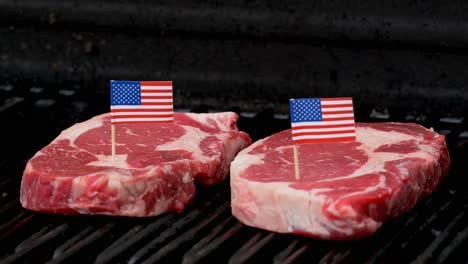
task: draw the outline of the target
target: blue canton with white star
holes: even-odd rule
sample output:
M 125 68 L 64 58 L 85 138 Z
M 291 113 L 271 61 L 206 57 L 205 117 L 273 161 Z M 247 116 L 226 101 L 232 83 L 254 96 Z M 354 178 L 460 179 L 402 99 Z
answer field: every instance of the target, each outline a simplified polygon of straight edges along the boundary
M 140 81 L 111 81 L 111 106 L 120 105 L 141 105 L 141 100 Z
M 319 98 L 310 98 L 306 99 L 290 99 L 290 103 L 291 121 L 292 123 L 301 122 L 317 122 L 322 121 L 321 102 Z

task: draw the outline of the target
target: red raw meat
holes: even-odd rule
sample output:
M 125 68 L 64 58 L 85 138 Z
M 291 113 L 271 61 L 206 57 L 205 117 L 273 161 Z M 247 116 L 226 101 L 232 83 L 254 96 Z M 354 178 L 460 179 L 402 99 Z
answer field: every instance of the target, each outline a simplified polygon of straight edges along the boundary
M 192 114 L 174 113 L 174 123 L 116 125 L 116 162 L 111 160 L 110 131 L 110 114 L 103 114 L 64 130 L 58 137 L 40 151 L 27 163 L 22 179 L 20 200 L 24 208 L 36 211 L 67 214 L 97 214 L 144 217 L 157 215 L 171 210 L 182 211 L 195 195 L 194 180 L 208 186 L 218 183 L 223 180 L 228 172 L 230 163 L 237 153 L 252 142 L 246 133 L 238 131 L 236 124 L 238 116 L 232 112 L 209 114 Z
M 448 172 L 450 160 L 444 136 L 416 124 L 402 123 L 381 123 L 371 124 L 361 123 L 356 126 L 357 141 L 349 142 L 299 145 L 300 180 L 295 180 L 294 169 L 293 148 L 290 130 L 286 130 L 256 142 L 239 153 L 231 165 L 232 212 L 234 216 L 247 225 L 283 233 L 292 233 L 330 240 L 357 239 L 372 234 L 386 221 L 411 209 L 421 196 L 431 194 Z

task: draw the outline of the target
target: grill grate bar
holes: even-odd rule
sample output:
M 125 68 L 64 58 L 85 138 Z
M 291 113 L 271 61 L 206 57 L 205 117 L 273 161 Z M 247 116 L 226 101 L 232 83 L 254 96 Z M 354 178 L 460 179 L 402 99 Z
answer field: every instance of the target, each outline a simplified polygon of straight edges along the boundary
M 152 250 L 165 241 L 176 234 L 177 232 L 186 227 L 201 215 L 208 207 L 212 205 L 212 203 L 207 203 L 202 207 L 197 210 L 193 210 L 189 213 L 183 217 L 172 224 L 169 228 L 164 231 L 156 238 L 148 243 L 143 247 L 131 256 L 128 262 L 131 264 L 135 263 L 141 260 Z
M 204 247 L 197 252 L 192 251 L 190 255 L 185 254 L 183 261 L 183 263 L 194 263 L 198 262 L 205 257 L 217 249 L 226 241 L 234 236 L 238 233 L 239 233 L 242 228 L 244 228 L 243 224 L 239 222 L 237 222 L 234 226 L 230 228 L 220 236 L 217 237 Z
M 308 250 L 312 243 L 310 242 L 308 242 L 306 243 L 297 249 L 291 254 L 286 258 L 284 260 L 282 263 L 286 264 L 290 264 L 295 262 L 297 258 L 298 258 Z
M 270 242 L 274 239 L 275 235 L 275 233 L 270 233 L 264 237 L 259 241 L 258 241 L 260 238 L 262 234 L 260 232 L 255 235 L 242 247 L 230 258 L 229 263 L 244 263 L 253 256 L 257 253 L 263 248 Z
M 16 253 L 26 248 L 39 238 L 43 236 L 43 235 L 51 230 L 52 226 L 53 225 L 47 225 L 47 226 L 43 228 L 39 231 L 32 235 L 28 238 L 20 243 L 20 244 L 16 246 L 15 250 L 15 254 Z
M 337 248 L 332 248 L 319 262 L 319 264 L 332 264 L 341 263 L 346 257 L 350 255 L 351 251 L 351 249 L 345 250 L 344 252 L 340 252 Z
M 330 250 L 329 249 L 328 253 L 327 253 L 322 257 L 318 263 L 321 264 L 325 264 L 330 263 L 333 259 L 338 253 L 336 248 L 334 248 Z
M 253 236 L 237 251 L 233 254 L 229 260 L 229 264 L 239 263 L 243 262 L 240 259 L 240 258 L 244 252 L 245 251 L 252 247 L 261 239 L 262 235 L 262 233 L 260 232 L 258 232 Z
M 79 251 L 88 246 L 92 244 L 99 239 L 112 230 L 112 229 L 115 225 L 115 223 L 108 223 L 91 234 L 85 238 L 79 241 L 64 251 L 60 255 L 56 255 L 49 263 L 61 263 L 68 259 L 70 257 L 74 255 Z
M 466 210 L 468 206 L 465 205 L 463 209 L 447 226 L 431 243 L 412 263 L 423 263 L 433 257 L 433 254 L 439 247 L 450 235 L 455 233 L 455 229 L 457 225 L 461 222 L 460 220 L 464 217 L 465 213 L 465 209 Z
M 334 264 L 341 263 L 346 259 L 346 257 L 350 255 L 352 251 L 353 250 L 349 249 L 342 252 L 341 252 L 334 258 L 332 263 Z
M 50 226 L 44 228 L 29 239 L 23 242 L 15 248 L 15 254 L 11 255 L 7 258 L 3 260 L 5 264 L 6 263 L 12 263 L 17 261 L 22 258 L 27 254 L 31 252 L 31 251 L 55 238 L 59 235 L 63 233 L 68 228 L 68 224 L 63 224 L 51 230 Z
M 129 242 L 127 247 L 122 245 L 128 244 L 125 242 L 128 241 L 133 237 L 139 233 L 144 227 L 144 225 L 140 225 L 136 226 L 131 229 L 121 237 L 100 253 L 97 257 L 95 263 L 107 263 L 120 254 L 126 250 L 131 246 L 131 242 L 130 244 Z
M 188 241 L 193 240 L 198 233 L 203 230 L 210 224 L 215 220 L 222 214 L 227 211 L 228 208 L 230 208 L 230 202 L 226 202 L 207 218 L 199 224 L 193 228 L 192 228 L 160 249 L 148 258 L 144 263 L 158 263 L 162 259 Z
M 383 245 L 379 246 L 375 253 L 370 256 L 365 262 L 371 263 L 375 263 L 379 259 L 390 252 L 389 249 L 397 244 L 401 247 L 399 241 L 404 240 L 400 243 L 406 243 L 409 241 L 409 237 L 414 237 L 417 228 L 425 224 L 431 224 L 427 221 L 432 217 L 426 217 L 424 214 L 424 210 L 428 211 L 433 210 L 434 206 L 432 205 L 438 200 L 431 197 L 426 200 L 424 204 L 420 210 L 414 210 L 408 218 L 401 224 L 402 228 L 398 228 L 394 233 L 390 234 L 388 238 Z M 446 208 L 445 205 L 451 203 L 451 200 L 440 207 L 437 211 L 432 213 L 436 215 L 440 213 Z M 425 223 L 421 224 L 421 218 L 424 218 L 424 222 Z M 372 246 L 378 246 L 377 244 Z
M 435 262 L 438 263 L 450 263 L 446 261 L 450 256 L 450 254 L 460 247 L 462 243 L 468 240 L 468 226 L 461 231 L 459 232 L 458 233 L 454 239 L 446 246 L 438 256 Z
M 197 252 L 208 244 L 216 237 L 226 228 L 235 221 L 233 216 L 230 216 L 227 218 L 219 224 L 209 233 L 197 243 L 190 249 L 186 252 L 183 258 L 183 263 L 191 263 L 191 256 L 197 254 Z
M 66 250 L 71 247 L 80 240 L 87 236 L 88 235 L 93 231 L 94 227 L 86 227 L 85 229 L 80 232 L 69 239 L 64 243 L 60 246 L 54 250 L 53 257 L 53 258 L 57 258 L 60 255 Z
M 32 221 L 35 215 L 30 215 L 23 219 L 22 218 L 27 214 L 24 210 L 17 215 L 2 225 L 0 227 L 0 240 L 4 239 L 13 233 L 20 229 L 25 225 L 31 221 Z M 19 223 L 15 224 L 15 223 L 19 221 L 21 219 L 22 219 Z
M 290 243 L 285 249 L 281 251 L 273 257 L 273 263 L 276 264 L 284 263 L 285 259 L 295 251 L 301 242 L 301 239 L 296 239 Z
M 419 223 L 417 228 L 413 228 L 411 233 L 401 245 L 401 249 L 407 247 L 409 242 L 416 236 L 416 234 L 420 232 L 426 228 L 436 220 L 439 215 L 444 213 L 452 204 L 453 206 L 453 199 L 446 202 L 441 206 L 426 219 L 423 223 Z
M 134 234 L 135 230 L 130 230 L 122 237 L 129 237 L 129 239 L 120 244 L 121 240 L 120 239 L 116 241 L 97 256 L 96 262 L 105 263 L 111 260 L 123 252 L 127 250 L 136 244 L 141 242 L 153 234 L 164 226 L 171 222 L 174 218 L 176 214 L 168 214 L 159 218 L 154 222 L 148 225 L 143 229 Z

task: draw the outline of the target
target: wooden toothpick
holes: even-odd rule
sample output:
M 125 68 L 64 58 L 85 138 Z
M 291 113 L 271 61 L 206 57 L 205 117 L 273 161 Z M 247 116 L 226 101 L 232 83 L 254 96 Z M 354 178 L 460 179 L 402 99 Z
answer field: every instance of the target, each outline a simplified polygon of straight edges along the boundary
M 115 162 L 116 147 L 115 146 L 115 125 L 111 125 L 111 147 L 112 157 L 112 161 Z
M 299 164 L 298 149 L 298 145 L 296 144 L 294 144 L 294 160 L 295 176 L 296 180 L 299 180 L 300 178 Z

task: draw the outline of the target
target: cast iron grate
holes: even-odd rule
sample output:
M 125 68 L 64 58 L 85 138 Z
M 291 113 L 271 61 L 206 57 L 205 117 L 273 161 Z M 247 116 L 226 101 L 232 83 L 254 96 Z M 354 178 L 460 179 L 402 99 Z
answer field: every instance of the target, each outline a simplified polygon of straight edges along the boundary
M 6 133 L 7 138 L 23 139 L 20 146 L 17 141 L 4 140 L 1 154 L 0 200 L 0 263 L 207 263 L 254 263 L 258 262 L 291 263 L 303 262 L 314 263 L 388 263 L 403 262 L 426 263 L 452 263 L 456 260 L 468 260 L 464 249 L 468 244 L 468 196 L 463 183 L 466 166 L 462 161 L 467 159 L 466 139 L 458 136 L 466 127 L 463 122 L 446 124 L 439 122 L 430 125 L 446 133 L 454 161 L 450 175 L 432 196 L 422 199 L 415 209 L 389 222 L 373 236 L 357 241 L 333 242 L 273 233 L 245 226 L 231 216 L 229 204 L 230 195 L 228 181 L 209 189 L 198 186 L 195 200 L 181 213 L 168 213 L 158 217 L 145 219 L 51 215 L 35 213 L 22 209 L 19 203 L 19 185 L 26 160 L 42 146 L 46 144 L 64 128 L 79 120 L 84 120 L 102 109 L 76 108 L 83 101 L 79 94 L 67 97 L 65 102 L 61 102 L 56 94 L 47 95 L 55 102 L 41 105 L 36 102 L 44 98 L 36 95 L 21 94 L 21 87 L 4 94 L 6 99 L 0 102 L 0 117 L 3 123 L 10 123 L 12 127 Z M 242 129 L 253 134 L 257 138 L 264 135 L 255 132 L 253 126 L 262 120 L 244 117 L 238 122 Z M 277 119 L 274 126 L 265 124 L 266 133 L 271 133 L 287 127 L 289 121 Z M 359 114 L 358 120 L 370 120 L 369 114 Z M 11 105 L 13 96 L 24 98 Z M 14 152 L 6 151 L 14 148 L 22 150 Z M 33 137 L 30 131 L 36 131 Z M 262 113 L 256 116 L 266 116 Z

